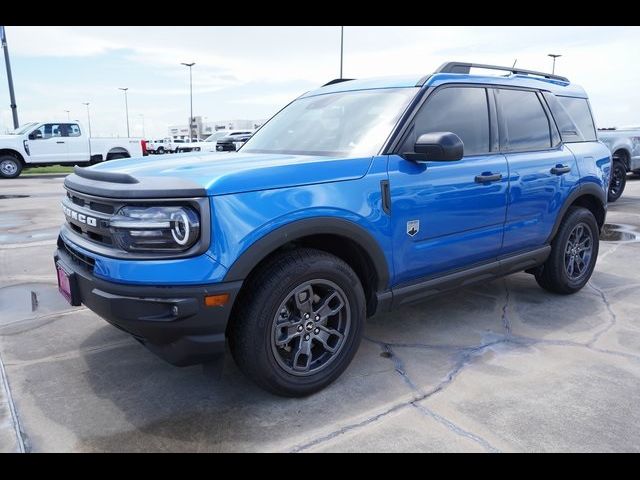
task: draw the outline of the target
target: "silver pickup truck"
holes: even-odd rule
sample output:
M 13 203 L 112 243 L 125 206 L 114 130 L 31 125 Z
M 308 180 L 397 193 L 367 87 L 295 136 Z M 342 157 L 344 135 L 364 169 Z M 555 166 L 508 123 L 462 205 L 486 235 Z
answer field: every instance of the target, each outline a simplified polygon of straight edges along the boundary
M 606 128 L 598 129 L 598 138 L 609 148 L 612 153 L 613 162 L 611 178 L 608 195 L 608 202 L 615 202 L 623 193 L 626 183 L 626 177 L 628 172 L 632 172 L 640 174 L 640 127 L 634 128 Z

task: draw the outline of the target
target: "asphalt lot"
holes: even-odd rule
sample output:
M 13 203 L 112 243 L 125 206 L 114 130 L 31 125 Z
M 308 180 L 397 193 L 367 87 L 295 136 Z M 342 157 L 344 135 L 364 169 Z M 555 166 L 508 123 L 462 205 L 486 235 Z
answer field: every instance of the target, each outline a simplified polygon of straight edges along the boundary
M 0 181 L 0 354 L 5 374 L 0 381 L 0 451 L 315 451 L 640 451 L 640 218 L 640 179 L 630 177 L 623 197 L 609 208 L 607 223 L 621 225 L 607 230 L 612 241 L 602 242 L 597 267 L 589 286 L 574 296 L 556 296 L 540 290 L 532 276 L 523 273 L 462 290 L 399 311 L 369 319 L 361 349 L 343 377 L 322 392 L 305 399 L 283 399 L 263 392 L 242 376 L 229 358 L 220 377 L 208 366 L 178 368 L 162 362 L 138 343 L 84 308 L 70 308 L 58 293 L 52 258 L 58 226 L 63 221 L 58 203 L 63 193 L 60 176 Z

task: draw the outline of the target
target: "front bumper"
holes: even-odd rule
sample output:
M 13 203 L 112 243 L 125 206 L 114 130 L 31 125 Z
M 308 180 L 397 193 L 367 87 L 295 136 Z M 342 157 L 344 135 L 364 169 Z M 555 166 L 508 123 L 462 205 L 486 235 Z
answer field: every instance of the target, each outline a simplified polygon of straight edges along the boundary
M 242 285 L 242 281 L 195 286 L 147 286 L 120 284 L 102 280 L 93 274 L 91 265 L 81 256 L 74 255 L 73 249 L 67 249 L 62 243 L 53 257 L 72 277 L 78 301 L 118 328 L 132 335 L 149 349 L 170 363 L 181 366 L 199 363 L 224 352 L 226 326 L 236 297 Z M 205 295 L 223 294 L 229 294 L 229 298 L 225 305 L 220 307 L 205 307 Z

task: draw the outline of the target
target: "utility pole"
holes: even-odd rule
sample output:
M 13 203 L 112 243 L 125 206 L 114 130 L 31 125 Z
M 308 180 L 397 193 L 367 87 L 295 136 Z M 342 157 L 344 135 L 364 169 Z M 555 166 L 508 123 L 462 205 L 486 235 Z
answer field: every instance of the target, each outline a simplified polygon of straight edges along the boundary
M 68 110 L 64 110 L 67 114 L 68 122 L 70 122 L 70 111 Z
M 128 87 L 124 88 L 120 88 L 118 89 L 124 91 L 125 105 L 126 115 L 127 133 L 127 137 L 130 137 L 129 123 L 128 104 L 127 95 Z
M 195 62 L 190 63 L 182 63 L 180 64 L 189 67 L 190 101 L 190 106 L 189 129 L 189 136 L 190 140 L 193 140 L 193 112 L 192 89 L 192 68 L 195 64 Z
M 343 77 L 343 48 L 344 30 L 344 26 L 341 26 L 341 31 L 340 52 L 340 77 L 338 78 L 342 79 Z
M 9 53 L 6 38 L 6 32 L 4 26 L 0 26 L 0 37 L 4 55 L 7 75 L 9 92 L 10 96 L 10 105 L 12 113 L 14 127 L 16 130 L 19 126 L 16 103 L 10 62 Z
M 559 54 L 548 54 L 548 56 L 553 58 L 552 73 L 553 75 L 555 72 L 555 68 L 556 58 L 563 56 Z
M 91 137 L 92 136 L 91 131 L 91 127 L 90 114 L 89 107 L 90 103 L 88 102 L 83 102 L 83 105 L 85 105 L 87 109 L 88 128 L 89 133 L 89 137 Z

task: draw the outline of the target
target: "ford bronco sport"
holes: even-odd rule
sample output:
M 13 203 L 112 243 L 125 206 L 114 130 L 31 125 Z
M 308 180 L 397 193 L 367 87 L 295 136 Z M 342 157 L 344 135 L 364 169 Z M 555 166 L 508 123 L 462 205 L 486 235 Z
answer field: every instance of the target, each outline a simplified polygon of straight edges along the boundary
M 429 76 L 358 80 L 337 79 L 292 101 L 252 136 L 239 152 L 118 160 L 76 170 L 65 179 L 66 196 L 61 204 L 67 221 L 61 228 L 55 260 L 60 290 L 74 306 L 83 304 L 172 363 L 182 365 L 200 362 L 224 352 L 226 341 L 241 370 L 268 391 L 287 396 L 304 396 L 327 386 L 346 369 L 358 349 L 366 317 L 430 297 L 444 290 L 521 271 L 530 272 L 541 287 L 557 294 L 575 293 L 587 283 L 597 262 L 599 233 L 605 221 L 611 154 L 597 138 L 585 90 L 559 76 L 519 69 L 449 62 Z M 470 68 L 507 72 L 505 76 L 471 74 Z M 572 99 L 571 116 L 565 108 L 565 98 Z

